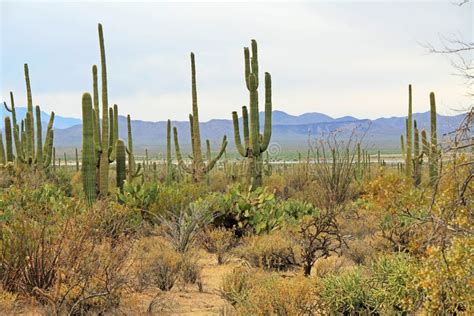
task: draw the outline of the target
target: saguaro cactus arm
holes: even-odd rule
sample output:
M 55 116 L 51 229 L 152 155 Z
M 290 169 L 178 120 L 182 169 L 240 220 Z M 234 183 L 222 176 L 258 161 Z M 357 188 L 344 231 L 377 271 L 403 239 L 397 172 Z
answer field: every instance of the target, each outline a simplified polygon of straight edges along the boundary
M 241 156 L 246 157 L 248 156 L 247 149 L 247 147 L 245 148 L 242 146 L 240 134 L 238 116 L 236 111 L 232 112 L 233 121 L 234 133 L 234 139 L 236 147 L 238 151 Z M 244 131 L 245 129 L 245 123 L 244 125 Z
M 192 173 L 192 171 L 184 162 L 182 158 L 182 156 L 178 140 L 178 132 L 176 127 L 173 127 L 174 139 L 175 146 L 175 150 L 177 158 L 179 165 L 185 172 Z
M 221 158 L 225 151 L 226 147 L 228 143 L 227 138 L 228 137 L 224 136 L 222 142 L 221 148 L 217 156 L 209 162 L 205 169 L 205 173 L 206 173 L 213 169 L 218 160 Z
M 265 123 L 264 128 L 263 141 L 261 145 L 261 152 L 266 151 L 270 142 L 272 131 L 271 124 L 272 126 L 272 99 L 271 101 L 272 96 L 271 75 L 267 72 L 265 75 Z

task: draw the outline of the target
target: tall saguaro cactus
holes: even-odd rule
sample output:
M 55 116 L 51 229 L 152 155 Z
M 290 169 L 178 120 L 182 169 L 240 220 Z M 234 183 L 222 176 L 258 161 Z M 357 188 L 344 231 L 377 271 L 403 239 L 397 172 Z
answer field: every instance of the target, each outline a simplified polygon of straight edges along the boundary
M 408 117 L 406 123 L 406 149 L 405 147 L 406 155 L 405 159 L 406 165 L 405 171 L 408 179 L 411 179 L 413 173 L 412 154 L 412 141 L 413 137 L 412 130 L 413 121 L 412 114 L 412 87 L 413 86 L 409 85 L 409 96 L 408 113 Z
M 24 64 L 24 70 L 27 93 L 27 109 L 26 118 L 20 122 L 21 127 L 18 125 L 15 104 L 13 95 L 10 91 L 10 100 L 11 104 L 10 109 L 4 101 L 5 109 L 12 114 L 12 118 L 11 127 L 13 131 L 13 136 L 16 152 L 16 162 L 34 166 L 39 170 L 49 167 L 51 161 L 54 132 L 53 134 L 54 112 L 51 113 L 49 122 L 47 127 L 45 143 L 43 145 L 41 117 L 41 109 L 37 105 L 33 114 L 33 105 L 30 80 L 28 65 Z M 35 120 L 34 116 L 36 116 L 36 143 L 35 140 Z
M 430 184 L 433 185 L 438 177 L 438 170 L 439 154 L 437 146 L 437 119 L 436 106 L 435 95 L 433 91 L 430 94 L 430 136 L 430 143 L 429 162 L 429 166 Z
M 197 96 L 196 79 L 195 58 L 193 53 L 191 53 L 192 90 L 192 112 L 189 116 L 191 136 L 192 154 L 192 161 L 191 166 L 187 166 L 183 161 L 178 140 L 178 132 L 176 127 L 173 128 L 176 155 L 180 166 L 186 172 L 191 174 L 194 182 L 200 182 L 203 178 L 215 165 L 222 155 L 227 145 L 227 139 L 225 135 L 223 138 L 221 148 L 217 156 L 208 163 L 207 164 L 203 162 L 201 146 L 201 141 L 199 121 L 198 111 Z
M 242 145 L 239 128 L 239 122 L 237 112 L 232 113 L 234 129 L 235 144 L 240 155 L 248 159 L 248 173 L 252 189 L 262 185 L 263 160 L 262 155 L 267 149 L 270 142 L 272 130 L 272 124 L 271 75 L 265 72 L 265 122 L 263 136 L 260 132 L 258 97 L 259 75 L 257 45 L 257 41 L 251 40 L 251 46 L 252 55 L 250 56 L 249 48 L 244 48 L 245 72 L 245 81 L 249 94 L 250 120 L 248 111 L 246 106 L 242 106 L 242 115 L 244 139 L 244 143 Z
M 173 177 L 173 170 L 171 154 L 171 122 L 168 118 L 166 128 L 167 128 L 166 133 L 166 169 L 166 182 L 167 184 L 171 184 Z
M 82 172 L 83 188 L 84 193 L 89 204 L 91 204 L 96 198 L 96 162 L 95 155 L 96 153 L 94 141 L 94 121 L 92 103 L 92 99 L 89 93 L 84 93 L 82 97 L 82 111 L 83 127 L 82 150 L 82 163 L 81 167 Z

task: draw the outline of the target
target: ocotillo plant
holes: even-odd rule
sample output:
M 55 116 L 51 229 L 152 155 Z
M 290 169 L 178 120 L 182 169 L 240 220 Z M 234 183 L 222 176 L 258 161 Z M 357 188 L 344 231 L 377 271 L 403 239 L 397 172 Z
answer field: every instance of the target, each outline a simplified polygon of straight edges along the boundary
M 204 163 L 202 155 L 201 145 L 200 130 L 198 112 L 196 78 L 195 60 L 193 52 L 191 54 L 192 89 L 192 114 L 189 115 L 191 136 L 192 152 L 192 162 L 190 166 L 187 166 L 183 160 L 178 141 L 178 132 L 175 126 L 173 129 L 176 155 L 180 166 L 184 171 L 191 174 L 194 182 L 198 182 L 202 181 L 204 175 L 206 175 L 215 165 L 222 155 L 227 145 L 227 139 L 225 135 L 223 138 L 221 148 L 217 156 L 208 163 Z
M 242 115 L 244 139 L 244 143 L 242 145 L 240 134 L 237 112 L 232 113 L 234 129 L 235 144 L 240 155 L 247 158 L 248 162 L 248 175 L 252 189 L 262 185 L 262 179 L 263 159 L 262 155 L 267 149 L 270 142 L 272 130 L 271 122 L 272 118 L 271 83 L 271 75 L 265 72 L 265 122 L 263 135 L 260 134 L 259 112 L 258 99 L 259 73 L 258 63 L 257 42 L 252 39 L 251 44 L 252 55 L 250 58 L 250 53 L 248 47 L 244 48 L 245 72 L 245 82 L 250 95 L 249 101 L 250 113 L 250 119 L 249 121 L 247 106 L 242 107 Z
M 82 169 L 83 190 L 87 201 L 90 205 L 96 198 L 97 193 L 96 190 L 96 157 L 95 159 L 96 152 L 94 138 L 94 124 L 92 103 L 92 99 L 89 93 L 84 93 L 82 99 L 82 110 L 83 128 L 82 151 Z
M 36 143 L 35 140 L 35 123 L 33 109 L 33 105 L 28 65 L 24 64 L 24 69 L 27 93 L 27 111 L 25 120 L 21 120 L 21 127 L 18 126 L 14 99 L 12 91 L 10 95 L 11 104 L 10 109 L 4 101 L 5 109 L 12 114 L 12 122 L 13 136 L 16 152 L 16 162 L 33 166 L 39 169 L 48 168 L 50 164 L 53 144 L 53 134 L 54 112 L 51 113 L 47 129 L 45 142 L 43 147 L 41 112 L 40 107 L 36 106 L 35 110 L 36 120 Z

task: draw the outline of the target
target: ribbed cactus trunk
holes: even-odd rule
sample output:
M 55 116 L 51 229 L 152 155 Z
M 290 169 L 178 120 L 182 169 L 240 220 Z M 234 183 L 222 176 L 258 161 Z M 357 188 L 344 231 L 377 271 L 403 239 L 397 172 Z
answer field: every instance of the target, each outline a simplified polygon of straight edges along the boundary
M 267 150 L 271 137 L 271 121 L 272 113 L 271 90 L 271 77 L 269 73 L 265 73 L 265 122 L 263 135 L 260 134 L 258 95 L 259 77 L 257 43 L 253 39 L 251 43 L 252 56 L 250 58 L 250 53 L 248 47 L 244 48 L 245 72 L 245 80 L 249 95 L 250 118 L 246 107 L 242 107 L 242 115 L 244 139 L 244 144 L 241 142 L 238 117 L 236 112 L 232 112 L 234 128 L 234 135 L 236 146 L 240 155 L 247 158 L 248 162 L 248 176 L 252 189 L 263 185 L 263 180 L 262 174 L 263 170 L 263 159 L 262 154 Z
M 46 139 L 44 145 L 42 141 L 41 110 L 37 105 L 33 114 L 32 97 L 28 65 L 24 64 L 25 78 L 27 93 L 27 101 L 28 105 L 25 119 L 21 121 L 21 128 L 18 126 L 14 101 L 13 93 L 10 91 L 11 108 L 8 108 L 7 104 L 4 102 L 5 109 L 12 114 L 11 128 L 13 129 L 13 135 L 16 151 L 16 159 L 17 163 L 24 163 L 30 166 L 36 166 L 36 169 L 41 170 L 50 166 L 53 143 L 53 134 L 54 112 L 51 113 L 46 134 Z M 35 128 L 33 115 L 36 115 L 36 144 L 35 141 Z
M 42 133 L 41 112 L 39 105 L 38 107 L 37 105 L 35 109 L 36 113 L 36 129 L 37 133 L 36 142 L 36 157 L 37 155 L 36 162 L 38 170 L 43 168 L 43 154 Z
M 87 201 L 90 205 L 96 198 L 96 164 L 94 138 L 94 122 L 92 104 L 92 99 L 89 93 L 84 93 L 82 99 L 82 110 L 83 128 L 82 151 L 82 165 L 81 165 L 83 185 L 83 190 Z
M 412 141 L 413 137 L 412 132 L 413 121 L 412 116 L 412 87 L 413 86 L 409 85 L 409 98 L 408 111 L 408 115 L 406 123 L 406 155 L 405 162 L 406 166 L 405 170 L 407 178 L 411 179 L 413 174 L 412 153 Z
M 195 57 L 193 53 L 191 53 L 192 93 L 192 112 L 189 116 L 191 138 L 192 156 L 192 162 L 190 167 L 186 166 L 183 160 L 178 141 L 178 133 L 176 127 L 173 128 L 176 155 L 178 160 L 179 166 L 186 172 L 191 174 L 193 182 L 200 182 L 207 173 L 214 168 L 215 164 L 221 157 L 227 145 L 227 139 L 224 135 L 221 148 L 217 156 L 206 164 L 203 161 L 202 156 L 200 132 L 198 110 L 197 96 L 196 77 Z
M 3 137 L 1 131 L 0 132 L 0 165 L 5 165 L 6 163 L 6 156 L 5 149 L 3 141 Z
M 168 118 L 167 122 L 166 137 L 166 169 L 166 182 L 168 185 L 171 184 L 173 177 L 173 170 L 171 154 L 171 122 Z
M 102 110 L 101 152 L 100 161 L 100 169 L 99 173 L 100 177 L 99 182 L 99 194 L 102 196 L 106 196 L 108 193 L 109 169 L 109 155 L 108 151 L 109 145 L 109 119 L 107 83 L 106 61 L 104 40 L 102 26 L 100 23 L 98 26 L 100 51 L 101 65 Z
M 5 125 L 6 148 L 6 158 L 7 162 L 13 162 L 14 158 L 13 153 L 12 136 L 12 133 L 10 117 L 6 116 L 4 121 Z
M 429 166 L 430 184 L 433 185 L 437 182 L 438 174 L 439 152 L 437 146 L 437 121 L 436 106 L 435 95 L 432 91 L 430 94 L 430 127 L 431 135 L 430 145 Z
M 416 120 L 414 122 L 414 185 L 418 187 L 421 183 L 422 167 L 422 156 L 420 156 L 421 152 L 420 151 L 420 144 L 419 133 Z
M 79 172 L 79 157 L 77 148 L 75 148 L 75 158 L 76 172 Z
M 120 191 L 123 191 L 123 187 L 126 176 L 126 151 L 124 142 L 121 140 L 117 140 L 116 145 L 116 184 Z

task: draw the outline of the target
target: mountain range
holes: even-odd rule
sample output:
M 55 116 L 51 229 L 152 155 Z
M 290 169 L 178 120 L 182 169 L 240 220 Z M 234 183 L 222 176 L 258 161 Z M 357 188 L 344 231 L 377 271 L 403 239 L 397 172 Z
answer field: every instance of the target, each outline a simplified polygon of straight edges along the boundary
M 332 133 L 337 133 L 342 137 L 349 137 L 355 133 L 356 137 L 362 140 L 367 147 L 389 151 L 394 151 L 400 149 L 400 135 L 405 134 L 405 117 L 378 118 L 373 120 L 356 118 L 349 116 L 334 118 L 324 114 L 315 112 L 294 116 L 281 111 L 272 111 L 272 143 L 281 151 L 289 151 L 304 150 L 308 148 L 308 139 L 314 139 Z M 162 152 L 166 145 L 166 121 L 155 122 L 136 120 L 132 120 L 132 126 L 134 146 L 137 153 L 142 152 L 146 147 L 152 152 Z M 82 123 L 80 119 L 64 117 L 56 115 L 55 120 L 55 146 L 60 149 L 80 148 L 82 139 Z M 223 135 L 227 135 L 229 142 L 229 150 L 235 150 L 233 124 L 231 120 L 223 119 L 214 119 L 200 124 L 202 139 L 210 139 L 213 151 L 219 148 Z M 466 114 L 461 114 L 454 116 L 437 115 L 439 136 L 449 133 L 457 128 Z M 190 140 L 189 121 L 172 121 L 172 125 L 177 127 L 181 147 L 186 151 L 190 149 Z M 430 120 L 430 112 L 413 114 L 413 118 L 417 121 L 419 130 L 425 129 L 429 132 Z M 119 136 L 123 139 L 127 139 L 127 125 L 125 116 L 119 116 Z M 25 116 L 26 108 L 16 108 L 19 119 Z M 42 113 L 43 129 L 45 127 L 50 116 L 46 113 Z M 263 126 L 264 118 L 263 111 L 259 116 Z

